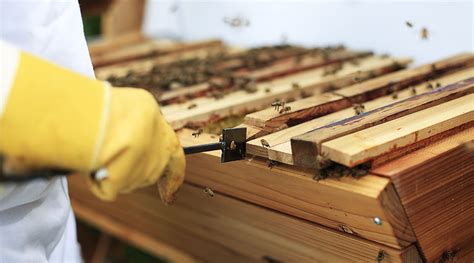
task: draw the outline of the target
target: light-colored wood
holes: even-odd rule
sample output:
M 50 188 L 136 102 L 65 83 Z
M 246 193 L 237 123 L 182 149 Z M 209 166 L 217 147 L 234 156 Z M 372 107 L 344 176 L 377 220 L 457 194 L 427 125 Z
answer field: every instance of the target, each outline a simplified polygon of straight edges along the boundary
M 86 198 L 95 204 L 102 203 L 92 196 L 90 192 L 84 187 L 84 182 L 82 178 L 72 177 L 69 180 L 69 186 L 74 215 L 84 221 L 95 226 L 104 232 L 117 237 L 122 240 L 130 244 L 137 246 L 153 255 L 167 259 L 176 262 L 190 263 L 198 261 L 184 251 L 179 250 L 172 246 L 149 235 L 144 231 L 139 231 L 135 228 L 130 227 L 129 222 L 117 220 L 109 214 L 104 213 L 104 211 L 100 209 L 95 209 L 93 204 L 84 203 L 74 197 L 76 196 Z
M 121 48 L 117 50 L 99 54 L 92 57 L 92 61 L 95 68 L 99 68 L 111 65 L 123 65 L 124 62 L 133 61 L 139 61 L 148 58 L 158 57 L 164 55 L 178 53 L 186 51 L 198 50 L 204 48 L 216 47 L 220 48 L 224 47 L 222 41 L 215 39 L 208 39 L 210 40 L 205 40 L 188 43 L 175 43 L 172 45 L 163 45 L 157 41 L 147 41 L 142 43 Z
M 194 50 L 188 50 L 175 53 L 171 53 L 166 55 L 159 56 L 154 58 L 148 58 L 130 61 L 123 62 L 108 66 L 101 67 L 95 70 L 97 78 L 106 80 L 110 75 L 114 75 L 119 77 L 126 75 L 130 71 L 143 72 L 151 70 L 155 65 L 165 65 L 173 63 L 182 60 L 198 58 L 204 59 L 204 58 L 224 52 L 232 53 L 237 51 L 229 50 L 221 46 L 212 46 L 208 47 L 201 47 Z
M 102 17 L 101 30 L 101 35 L 105 38 L 113 38 L 126 33 L 141 31 L 143 21 L 145 4 L 145 0 L 114 0 L 103 15 Z
M 397 149 L 407 146 L 470 122 L 474 122 L 474 94 L 470 94 L 448 102 L 390 121 L 329 141 L 323 143 L 321 148 L 322 154 L 331 160 L 349 167 L 353 167 L 357 165 L 374 159 L 378 156 L 385 154 Z
M 428 79 L 436 77 L 440 75 L 474 65 L 474 53 L 461 53 L 461 54 L 449 57 L 430 64 L 423 65 L 416 68 L 399 71 L 355 85 L 337 91 L 337 94 L 349 98 L 354 102 L 360 103 L 390 93 L 392 88 L 398 90 Z
M 337 121 L 352 117 L 356 114 L 352 108 L 348 108 L 312 120 L 262 137 L 258 139 L 252 140 L 247 143 L 247 153 L 267 157 L 272 160 L 287 164 L 293 165 L 293 159 L 291 147 L 291 138 L 301 134 Z M 474 75 L 474 67 L 456 72 L 443 77 L 437 78 L 430 81 L 421 83 L 409 89 L 400 90 L 397 94 L 396 100 L 390 95 L 384 96 L 364 103 L 365 110 L 370 111 L 395 102 L 414 96 L 413 91 L 414 89 L 418 95 L 432 90 L 427 85 L 429 84 L 435 85 L 438 83 L 444 86 L 466 79 Z M 270 147 L 262 147 L 260 140 L 263 139 L 269 143 Z M 259 132 L 254 130 L 251 135 L 254 136 Z
M 431 73 L 433 66 L 429 65 L 390 74 L 377 78 L 365 81 L 359 84 L 353 85 L 333 92 L 346 99 L 337 102 L 333 101 L 329 104 L 318 99 L 319 95 L 313 96 L 314 97 L 296 101 L 287 105 L 292 108 L 292 113 L 281 114 L 270 107 L 264 110 L 250 114 L 245 118 L 245 123 L 251 125 L 261 128 L 269 132 L 280 130 L 286 126 L 291 126 L 309 120 L 336 110 L 348 107 L 355 102 L 361 103 L 371 99 L 384 95 L 391 89 L 396 86 L 397 90 L 408 87 L 410 83 L 422 80 L 425 78 L 435 76 L 428 71 L 431 66 Z M 472 56 L 466 55 L 461 55 L 438 62 L 436 67 L 439 75 L 442 70 L 446 70 L 465 64 L 469 59 L 473 60 Z M 386 84 L 391 82 L 391 86 Z M 316 104 L 311 103 L 314 100 Z M 287 123 L 293 123 L 289 125 Z
M 358 58 L 366 57 L 372 55 L 372 52 L 364 51 L 357 52 L 343 49 L 339 50 L 335 50 L 327 53 L 329 57 L 325 59 L 323 53 L 299 55 L 290 58 L 286 58 L 276 61 L 269 67 L 265 67 L 261 69 L 241 72 L 237 72 L 237 75 L 244 75 L 259 80 L 265 80 L 284 75 L 290 72 L 294 73 L 318 67 L 327 64 L 349 60 L 355 60 Z
M 287 75 L 294 74 L 301 71 L 323 66 L 327 64 L 332 64 L 353 59 L 365 57 L 369 56 L 372 53 L 366 52 L 359 52 L 342 50 L 340 51 L 334 51 L 331 56 L 331 60 L 326 61 L 325 62 L 321 56 L 312 56 L 310 57 L 313 64 L 306 64 L 296 68 L 290 67 L 294 64 L 295 57 L 286 58 L 273 62 L 271 65 L 255 70 L 246 69 L 232 73 L 232 77 L 242 77 L 254 79 L 258 82 L 265 80 L 267 81 L 273 78 L 280 77 Z M 217 77 L 202 83 L 187 87 L 183 87 L 179 89 L 163 93 L 159 98 L 159 102 L 169 104 L 169 102 L 176 101 L 180 102 L 186 100 L 191 94 L 191 97 L 202 97 L 208 95 L 211 86 L 210 82 L 215 83 L 226 83 L 225 78 Z M 300 56 L 298 54 L 294 57 Z
M 154 186 L 121 197 L 113 203 L 99 201 L 89 193 L 86 185 L 74 178 L 71 189 L 72 200 L 74 209 L 78 205 L 100 212 L 104 216 L 124 225 L 135 233 L 143 234 L 153 240 L 169 244 L 181 251 L 185 251 L 194 257 L 205 262 L 263 262 L 267 257 L 283 262 L 345 262 L 349 261 L 366 262 L 374 262 L 380 250 L 386 251 L 384 262 L 422 262 L 413 244 L 399 250 L 319 226 L 315 224 L 231 198 L 216 191 L 214 198 L 208 197 L 200 187 L 184 184 L 176 203 L 171 206 L 163 206 Z M 96 219 L 92 217 L 85 218 L 78 213 L 79 218 L 87 220 L 93 223 Z M 162 251 L 155 251 L 156 255 Z
M 415 241 L 414 237 L 407 222 L 401 213 L 397 219 L 389 215 L 397 214 L 400 209 L 393 205 L 387 207 L 383 206 L 380 200 L 391 200 L 392 204 L 399 203 L 393 195 L 389 195 L 385 189 L 389 186 L 389 180 L 376 176 L 366 176 L 357 180 L 353 178 L 330 179 L 317 182 L 313 180 L 311 171 L 298 170 L 284 166 L 278 166 L 270 169 L 265 162 L 257 158 L 242 161 L 220 164 L 220 151 L 186 156 L 188 169 L 186 175 L 187 182 L 203 186 L 234 197 L 336 229 L 342 231 L 343 228 L 350 229 L 355 235 L 372 240 L 397 248 L 402 248 Z M 178 133 L 183 146 L 214 142 L 218 141 L 218 136 L 205 134 L 201 134 L 198 138 L 193 138 L 191 130 L 184 129 Z M 373 218 L 377 216 L 385 222 L 381 225 L 373 224 Z
M 107 39 L 93 42 L 88 42 L 88 47 L 90 55 L 93 59 L 94 56 L 99 56 L 107 52 L 115 51 L 124 47 L 135 45 L 139 43 L 149 41 L 140 31 L 136 31 L 124 34 L 111 39 Z
M 375 126 L 388 121 L 393 120 L 447 101 L 455 99 L 467 94 L 474 92 L 474 78 L 470 78 L 432 91 L 428 93 L 418 95 L 365 113 L 360 115 L 338 121 L 322 127 L 319 127 L 311 131 L 295 137 L 291 138 L 292 153 L 295 164 L 300 166 L 309 167 L 314 167 L 316 156 L 321 154 L 321 145 L 326 142 L 332 140 L 357 132 L 369 127 Z M 431 111 L 434 115 L 438 112 Z M 351 145 L 356 145 L 351 142 Z
M 350 106 L 351 102 L 347 99 L 335 94 L 327 92 L 292 102 L 284 104 L 284 107 L 290 106 L 292 111 L 280 113 L 280 111 L 283 107 L 276 108 L 272 107 L 246 115 L 244 122 L 246 124 L 258 127 L 267 131 L 272 132 L 276 130 L 280 130 L 284 127 L 290 126 L 289 124 L 293 123 L 297 124 L 326 114 L 331 113 Z
M 170 124 L 176 129 L 181 128 L 187 124 L 192 123 L 206 123 L 213 116 L 224 117 L 236 114 L 242 114 L 268 107 L 275 99 L 285 100 L 298 97 L 302 91 L 320 93 L 331 86 L 345 86 L 355 82 L 354 77 L 356 75 L 380 74 L 388 72 L 394 69 L 394 59 L 375 57 L 371 57 L 366 59 L 362 59 L 359 66 L 347 65 L 340 71 L 333 75 L 327 76 L 322 76 L 324 68 L 311 70 L 281 78 L 268 82 L 257 84 L 257 92 L 250 94 L 244 91 L 238 91 L 228 95 L 221 99 L 217 100 L 210 98 L 197 98 L 186 103 L 167 106 L 162 108 L 163 113 Z M 397 63 L 406 65 L 410 60 L 408 59 L 399 59 Z M 291 86 L 295 81 L 300 85 L 300 89 L 295 89 Z M 195 105 L 193 109 L 188 109 L 191 105 Z
M 456 134 L 433 143 L 419 150 L 374 169 L 370 172 L 390 178 L 401 200 L 418 240 L 419 245 L 428 262 L 440 262 L 443 252 L 454 251 L 454 262 L 470 262 L 474 257 L 474 228 L 472 222 L 474 215 L 474 151 L 465 146 L 465 144 L 474 141 L 474 128 L 470 128 Z

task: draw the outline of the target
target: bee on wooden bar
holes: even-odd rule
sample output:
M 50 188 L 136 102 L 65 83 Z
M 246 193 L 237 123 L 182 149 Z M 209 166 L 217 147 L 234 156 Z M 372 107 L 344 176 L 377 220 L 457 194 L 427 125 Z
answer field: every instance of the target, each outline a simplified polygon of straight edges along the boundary
M 229 145 L 230 150 L 235 150 L 237 147 L 236 143 L 234 142 L 236 141 L 231 141 L 230 146 Z
M 270 148 L 270 144 L 265 139 L 261 139 L 260 141 L 262 146 L 265 148 Z
M 385 257 L 385 252 L 384 250 L 380 250 L 378 253 L 377 258 L 376 258 L 378 263 L 384 262 L 383 261 Z
M 214 197 L 215 194 L 214 193 L 212 189 L 208 187 L 207 187 L 204 189 L 204 193 L 206 193 L 208 197 Z
M 356 115 L 359 115 L 365 112 L 365 106 L 362 104 L 354 104 L 353 107 L 354 110 Z
M 429 36 L 429 33 L 427 28 L 425 27 L 423 27 L 420 32 L 420 35 L 422 39 L 427 40 Z
M 202 134 L 203 130 L 204 129 L 200 128 L 198 129 L 192 133 L 192 137 L 193 135 L 196 139 L 197 138 Z
M 317 155 L 316 160 L 316 168 L 320 170 L 324 169 L 330 166 L 331 166 L 332 162 L 328 157 L 326 153 L 325 155 L 324 153 L 320 155 Z
M 264 91 L 266 92 L 264 93 L 270 93 L 271 91 L 272 90 L 268 87 L 267 88 L 266 87 Z
M 391 94 L 392 99 L 398 99 L 398 91 L 396 90 L 394 90 Z
M 435 88 L 438 88 L 442 86 L 443 85 L 439 82 L 436 82 L 435 86 L 437 87 Z
M 320 182 L 318 181 L 325 179 L 329 177 L 329 172 L 328 174 L 326 170 L 322 170 L 318 169 L 315 171 L 315 175 L 313 176 L 313 180 Z
M 276 166 L 278 165 L 278 163 L 272 160 L 267 160 L 267 167 L 271 169 Z
M 197 107 L 197 104 L 193 103 L 191 104 L 186 108 L 189 110 Z
M 295 82 L 293 82 L 292 85 L 292 89 L 297 90 L 301 88 L 299 84 Z
M 280 107 L 284 107 L 285 103 L 284 101 L 280 101 L 278 100 L 274 102 L 270 105 L 274 107 L 276 111 L 279 111 Z
M 290 106 L 286 106 L 284 107 L 281 109 L 280 109 L 279 113 L 282 114 L 288 112 L 292 111 L 291 110 L 291 107 Z
M 301 92 L 300 90 L 300 97 L 302 98 L 306 98 L 311 96 L 314 95 L 310 92 L 302 90 Z
M 428 83 L 426 87 L 427 87 L 427 89 L 433 90 L 434 88 L 432 84 L 430 83 Z
M 414 96 L 415 95 L 417 95 L 417 91 L 415 86 L 413 86 L 409 89 L 411 90 L 411 94 Z

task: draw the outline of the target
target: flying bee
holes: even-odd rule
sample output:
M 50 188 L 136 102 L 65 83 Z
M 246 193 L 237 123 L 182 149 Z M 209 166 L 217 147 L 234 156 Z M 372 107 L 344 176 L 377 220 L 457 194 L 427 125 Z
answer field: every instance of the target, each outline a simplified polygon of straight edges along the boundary
M 270 105 L 274 107 L 277 112 L 280 108 L 281 107 L 283 108 L 285 104 L 285 102 L 277 100 L 277 101 L 274 102 Z
M 380 250 L 378 253 L 377 258 L 377 262 L 379 263 L 383 262 L 383 261 L 385 257 L 385 252 L 384 250 Z
M 262 146 L 265 148 L 269 148 L 270 146 L 270 144 L 265 139 L 261 139 L 260 141 Z
M 286 106 L 284 107 L 281 109 L 280 109 L 279 113 L 282 114 L 286 112 L 290 112 L 291 111 L 291 107 L 290 106 Z
M 407 27 L 412 28 L 413 26 L 413 25 L 410 21 L 406 21 L 405 23 Z
M 189 110 L 197 107 L 197 104 L 193 103 L 191 104 L 186 108 Z
M 192 136 L 194 136 L 194 138 L 198 138 L 203 131 L 203 130 L 204 129 L 200 128 L 198 129 L 192 133 Z
M 208 197 L 214 197 L 215 194 L 214 193 L 212 189 L 208 187 L 207 187 L 204 189 L 204 193 L 206 193 Z
M 365 112 L 365 106 L 362 104 L 354 104 L 353 107 L 354 110 L 356 115 L 359 115 Z
M 422 39 L 427 40 L 429 35 L 428 29 L 425 27 L 423 27 L 420 32 L 420 35 Z

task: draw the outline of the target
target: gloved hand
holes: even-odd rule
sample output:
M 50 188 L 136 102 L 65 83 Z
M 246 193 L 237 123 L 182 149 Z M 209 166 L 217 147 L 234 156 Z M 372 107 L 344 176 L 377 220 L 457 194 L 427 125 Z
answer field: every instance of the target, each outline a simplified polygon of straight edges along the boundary
M 2 82 L 0 80 L 0 153 L 8 158 L 10 163 L 31 168 L 57 168 L 77 171 L 85 174 L 103 168 L 107 169 L 109 176 L 99 181 L 89 179 L 92 190 L 99 198 L 112 201 L 119 193 L 125 193 L 141 187 L 157 183 L 160 195 L 164 202 L 171 203 L 184 178 L 185 160 L 183 150 L 175 133 L 164 119 L 152 95 L 145 90 L 126 88 L 111 88 L 105 83 L 87 78 L 20 51 L 0 41 Z

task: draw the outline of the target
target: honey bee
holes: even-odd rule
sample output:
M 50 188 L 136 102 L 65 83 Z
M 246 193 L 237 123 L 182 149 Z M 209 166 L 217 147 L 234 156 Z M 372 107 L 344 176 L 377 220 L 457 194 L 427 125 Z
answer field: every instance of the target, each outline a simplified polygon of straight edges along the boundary
M 229 145 L 230 150 L 235 150 L 237 147 L 236 143 L 234 142 L 236 141 L 231 141 L 230 146 Z
M 281 109 L 280 109 L 279 113 L 282 114 L 286 112 L 290 112 L 291 111 L 291 107 L 290 106 L 286 106 L 284 107 Z
M 293 89 L 297 90 L 301 88 L 299 84 L 295 82 L 293 83 L 292 84 L 292 89 Z
M 396 90 L 394 90 L 391 95 L 392 98 L 394 99 L 398 99 L 398 91 Z
M 438 88 L 442 86 L 442 84 L 438 82 L 437 81 L 435 85 L 437 89 Z
M 197 107 L 197 104 L 193 103 L 191 104 L 186 108 L 189 110 Z
M 265 139 L 261 139 L 260 141 L 262 146 L 265 148 L 270 148 L 270 144 Z
M 385 257 L 385 252 L 384 250 L 380 250 L 378 253 L 377 258 L 377 262 L 379 263 L 383 262 L 383 261 Z
M 432 84 L 430 83 L 428 83 L 426 87 L 428 89 L 433 90 L 434 88 Z
M 427 40 L 429 35 L 428 29 L 425 27 L 423 27 L 420 32 L 420 35 L 422 39 Z
M 271 91 L 272 90 L 268 87 L 267 88 L 266 87 L 264 91 L 266 92 L 264 93 L 270 93 Z
M 281 108 L 279 107 L 284 107 L 285 103 L 285 102 L 277 100 L 277 101 L 274 102 L 270 105 L 273 106 L 277 111 Z
M 200 127 L 199 129 L 193 132 L 192 135 L 193 136 L 195 137 L 193 138 L 198 138 L 199 136 L 203 131 L 202 127 L 201 129 Z
M 356 115 L 359 115 L 365 112 L 365 106 L 362 104 L 355 104 L 354 103 L 353 108 L 355 111 Z
M 276 166 L 277 166 L 278 163 L 272 160 L 267 160 L 267 166 L 271 169 Z
M 204 193 L 206 193 L 208 197 L 214 197 L 215 194 L 214 193 L 212 189 L 208 187 L 207 187 L 204 189 Z
M 405 23 L 407 27 L 412 28 L 413 26 L 413 25 L 410 21 L 406 21 Z
M 416 86 L 415 88 L 414 86 L 410 88 L 411 92 L 411 93 L 413 96 L 418 94 L 417 93 Z

